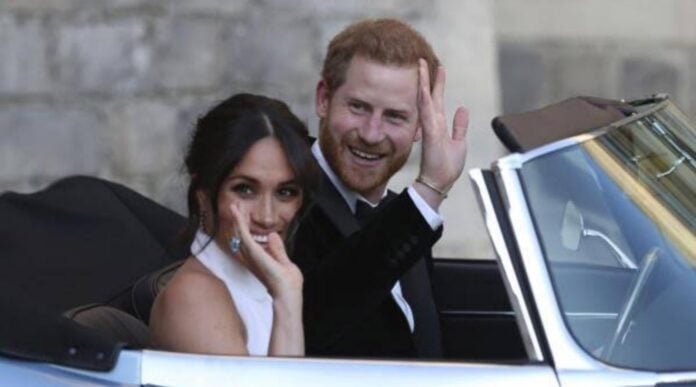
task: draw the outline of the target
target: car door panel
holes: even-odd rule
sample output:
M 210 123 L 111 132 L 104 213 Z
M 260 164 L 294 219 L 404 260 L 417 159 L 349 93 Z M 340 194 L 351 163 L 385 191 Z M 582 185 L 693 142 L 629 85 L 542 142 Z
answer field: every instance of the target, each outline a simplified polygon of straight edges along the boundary
M 514 315 L 496 261 L 492 260 L 472 260 L 434 259 L 433 280 L 434 295 L 440 316 L 444 351 L 446 358 L 477 360 L 524 360 L 526 356 Z

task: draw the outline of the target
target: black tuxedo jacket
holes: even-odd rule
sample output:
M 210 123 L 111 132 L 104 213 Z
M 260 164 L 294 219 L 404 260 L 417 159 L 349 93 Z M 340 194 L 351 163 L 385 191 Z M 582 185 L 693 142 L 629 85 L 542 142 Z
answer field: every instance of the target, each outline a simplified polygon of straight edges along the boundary
M 431 259 L 431 247 L 441 235 L 441 228 L 434 232 L 424 219 L 406 191 L 395 196 L 372 217 L 362 229 L 342 197 L 325 174 L 314 197 L 314 204 L 302 218 L 295 235 L 295 241 L 291 256 L 304 274 L 304 318 L 307 354 L 327 356 L 396 357 L 441 357 L 441 350 L 439 323 L 432 297 L 428 269 Z M 412 335 L 404 315 L 392 297 L 391 289 L 400 278 L 403 293 L 414 313 L 415 331 Z

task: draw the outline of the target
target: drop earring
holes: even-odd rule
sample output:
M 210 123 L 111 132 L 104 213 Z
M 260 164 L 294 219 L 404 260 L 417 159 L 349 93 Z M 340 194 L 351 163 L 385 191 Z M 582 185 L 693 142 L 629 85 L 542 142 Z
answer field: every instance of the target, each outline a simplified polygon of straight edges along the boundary
M 199 214 L 200 226 L 203 229 L 205 229 L 205 225 L 207 218 L 207 211 L 203 209 L 201 209 Z

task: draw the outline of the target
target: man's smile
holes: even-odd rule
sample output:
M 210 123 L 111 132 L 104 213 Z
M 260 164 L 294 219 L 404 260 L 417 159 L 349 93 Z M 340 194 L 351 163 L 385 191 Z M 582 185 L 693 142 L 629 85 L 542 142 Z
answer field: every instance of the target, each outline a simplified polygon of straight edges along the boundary
M 384 155 L 382 154 L 377 153 L 373 152 L 368 152 L 349 146 L 348 147 L 348 148 L 353 155 L 361 159 L 363 159 L 369 161 L 375 161 L 380 159 L 384 157 Z

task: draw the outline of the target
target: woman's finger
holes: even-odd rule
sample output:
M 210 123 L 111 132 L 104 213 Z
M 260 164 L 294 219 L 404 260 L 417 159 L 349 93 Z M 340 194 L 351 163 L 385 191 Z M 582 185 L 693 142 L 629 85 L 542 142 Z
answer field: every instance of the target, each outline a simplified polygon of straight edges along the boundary
M 259 244 L 253 239 L 248 227 L 248 217 L 244 216 L 237 206 L 233 205 L 231 207 L 234 219 L 238 229 L 240 239 L 242 243 L 241 248 L 249 264 L 255 267 L 265 274 L 269 275 L 273 273 L 277 272 L 277 268 L 278 262 L 282 262 L 282 259 L 289 260 L 286 255 L 280 237 L 276 234 L 275 236 L 277 239 L 275 243 L 279 243 L 281 246 L 275 245 L 273 251 L 269 248 L 270 254 Z M 269 237 L 269 247 L 272 240 L 276 240 L 271 236 L 276 233 L 272 233 Z M 284 257 L 280 259 L 276 257 Z
M 230 207 L 233 216 L 233 220 L 234 226 L 242 243 L 241 244 L 241 248 L 250 253 L 245 255 L 254 255 L 259 253 L 254 250 L 262 249 L 253 239 L 249 230 L 247 217 L 241 211 L 236 204 L 232 204 Z
M 284 244 L 280 236 L 275 232 L 271 232 L 268 237 L 268 243 L 270 255 L 280 263 L 286 263 L 290 262 L 290 260 L 286 253 Z

